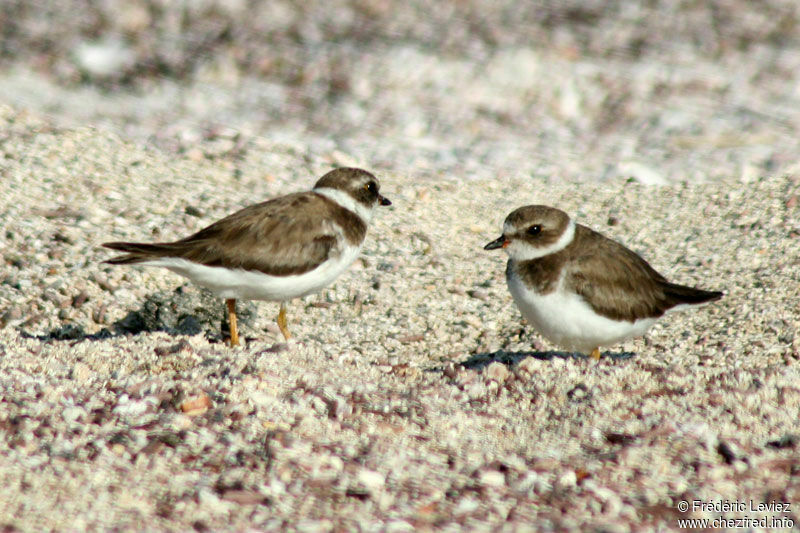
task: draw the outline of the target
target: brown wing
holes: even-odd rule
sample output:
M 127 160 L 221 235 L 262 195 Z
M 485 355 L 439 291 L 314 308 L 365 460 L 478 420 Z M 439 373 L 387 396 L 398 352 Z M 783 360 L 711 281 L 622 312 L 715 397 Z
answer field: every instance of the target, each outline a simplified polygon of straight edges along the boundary
M 638 319 L 659 317 L 670 308 L 683 303 L 695 304 L 719 298 L 721 293 L 705 291 L 670 283 L 639 256 L 622 245 L 580 225 L 576 229 L 577 246 L 573 246 L 575 266 L 567 270 L 565 281 L 567 286 L 582 296 L 597 313 L 612 319 L 634 321 Z M 609 257 L 615 258 L 610 262 Z
M 171 243 L 107 243 L 103 246 L 130 253 L 108 261 L 115 264 L 135 263 L 158 257 L 178 257 L 206 265 L 259 271 L 270 275 L 283 276 L 308 272 L 342 250 L 336 236 L 344 233 L 349 239 L 352 233 L 341 225 L 346 222 L 363 226 L 361 240 L 367 228 L 358 217 L 325 198 L 313 193 L 296 193 L 244 208 L 184 239 Z M 349 220 L 348 214 L 356 220 Z

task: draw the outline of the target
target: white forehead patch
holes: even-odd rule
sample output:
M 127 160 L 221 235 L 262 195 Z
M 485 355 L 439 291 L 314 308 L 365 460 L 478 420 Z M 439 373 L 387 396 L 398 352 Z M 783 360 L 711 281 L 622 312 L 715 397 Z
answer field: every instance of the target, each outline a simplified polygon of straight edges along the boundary
M 556 242 L 544 247 L 536 247 L 520 239 L 512 239 L 510 243 L 505 249 L 506 253 L 513 259 L 517 261 L 525 261 L 540 258 L 557 252 L 562 250 L 572 242 L 575 234 L 575 222 L 570 220 L 565 230 Z M 507 224 L 503 226 L 505 234 L 513 232 L 513 228 L 509 228 Z
M 313 192 L 323 195 L 337 203 L 339 205 L 358 215 L 365 223 L 369 223 L 372 217 L 373 209 L 365 206 L 356 200 L 346 192 L 331 188 L 325 187 L 315 187 Z

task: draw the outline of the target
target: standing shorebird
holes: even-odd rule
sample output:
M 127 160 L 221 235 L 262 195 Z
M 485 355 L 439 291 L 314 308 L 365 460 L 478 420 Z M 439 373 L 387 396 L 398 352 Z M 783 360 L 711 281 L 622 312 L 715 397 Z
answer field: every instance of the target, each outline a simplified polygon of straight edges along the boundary
M 167 268 L 210 290 L 217 296 L 226 300 L 229 317 L 231 346 L 239 345 L 235 306 L 236 299 L 280 301 L 277 323 L 285 339 L 290 338 L 286 317 L 286 301 L 318 291 L 332 282 L 356 259 L 362 247 L 373 211 L 377 205 L 388 206 L 392 203 L 380 194 L 378 180 L 369 172 L 355 168 L 339 168 L 329 172 L 318 180 L 311 191 L 290 194 L 244 208 L 179 241 L 163 243 L 110 242 L 102 246 L 127 253 L 105 262 L 112 264 L 134 264 Z
M 548 340 L 567 349 L 591 354 L 597 360 L 600 356 L 599 347 L 618 343 L 626 339 L 641 335 L 666 313 L 707 303 L 721 298 L 722 292 L 702 290 L 669 282 L 642 258 L 624 246 L 583 225 L 577 224 L 563 211 L 548 206 L 534 205 L 519 208 L 510 213 L 504 222 L 503 235 L 485 246 L 485 250 L 504 249 L 509 257 L 506 272 L 508 288 L 523 316 Z

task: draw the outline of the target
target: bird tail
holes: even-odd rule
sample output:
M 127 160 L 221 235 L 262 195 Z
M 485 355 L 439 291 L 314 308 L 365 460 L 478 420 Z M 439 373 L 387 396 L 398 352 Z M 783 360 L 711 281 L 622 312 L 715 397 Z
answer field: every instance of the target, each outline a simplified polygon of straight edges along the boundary
M 666 296 L 674 301 L 676 305 L 684 304 L 685 305 L 697 305 L 717 300 L 723 296 L 723 293 L 718 291 L 708 291 L 696 288 L 670 283 L 663 283 L 663 288 Z
M 166 244 L 150 243 L 116 242 L 110 242 L 108 243 L 103 243 L 102 246 L 111 249 L 126 252 L 126 254 L 109 259 L 103 262 L 111 264 L 134 264 L 143 262 L 152 259 L 169 255 L 169 248 Z

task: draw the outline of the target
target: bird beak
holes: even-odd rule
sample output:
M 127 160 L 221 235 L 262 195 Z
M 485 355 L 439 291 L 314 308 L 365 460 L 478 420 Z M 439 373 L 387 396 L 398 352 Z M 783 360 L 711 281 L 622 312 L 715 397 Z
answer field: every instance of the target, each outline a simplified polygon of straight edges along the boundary
M 492 250 L 500 248 L 506 248 L 510 243 L 509 239 L 508 241 L 505 236 L 500 236 L 499 238 L 491 242 L 484 246 L 484 250 Z
M 383 196 L 379 194 L 378 197 L 378 201 L 381 206 L 388 206 L 392 204 L 390 200 Z

